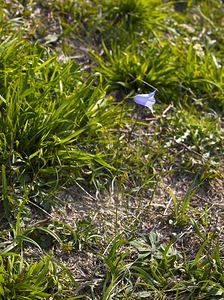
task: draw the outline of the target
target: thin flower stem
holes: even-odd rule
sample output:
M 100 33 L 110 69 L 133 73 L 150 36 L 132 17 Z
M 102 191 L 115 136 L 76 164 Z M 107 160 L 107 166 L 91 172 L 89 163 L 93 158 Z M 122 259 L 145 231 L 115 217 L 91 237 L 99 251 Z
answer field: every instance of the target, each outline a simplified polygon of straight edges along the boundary
M 136 118 L 134 122 L 130 132 L 129 133 L 128 140 L 127 138 L 127 143 L 131 142 L 130 141 L 135 128 L 138 121 L 139 111 L 139 107 L 137 106 L 133 111 L 133 113 L 131 119 L 134 118 L 135 110 L 136 112 Z

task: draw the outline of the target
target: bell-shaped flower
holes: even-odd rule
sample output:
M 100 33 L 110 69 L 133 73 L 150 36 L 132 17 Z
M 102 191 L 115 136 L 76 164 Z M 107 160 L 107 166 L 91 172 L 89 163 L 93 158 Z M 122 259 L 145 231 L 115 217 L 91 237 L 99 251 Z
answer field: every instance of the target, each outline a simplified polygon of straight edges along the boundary
M 152 113 L 153 111 L 153 103 L 154 105 L 156 101 L 155 100 L 155 96 L 154 98 L 156 91 L 156 90 L 148 94 L 139 94 L 135 96 L 134 95 L 134 99 L 135 103 L 148 107 L 151 111 Z

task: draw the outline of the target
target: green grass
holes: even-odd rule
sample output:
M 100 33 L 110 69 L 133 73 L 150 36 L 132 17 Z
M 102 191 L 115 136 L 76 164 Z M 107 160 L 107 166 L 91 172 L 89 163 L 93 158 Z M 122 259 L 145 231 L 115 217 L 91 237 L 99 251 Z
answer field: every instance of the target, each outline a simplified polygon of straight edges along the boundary
M 65 289 L 62 294 L 60 291 L 61 286 L 61 282 L 67 280 L 72 280 L 72 277 L 67 274 L 68 272 L 63 269 L 60 265 L 51 260 L 50 256 L 46 256 L 42 258 L 37 262 L 32 261 L 29 263 L 24 261 L 23 254 L 8 253 L 4 256 L 1 256 L 0 260 L 1 266 L 0 265 L 1 273 L 0 294 L 2 299 L 48 299 L 52 296 L 58 299 L 66 294 Z M 75 282 L 72 283 L 76 286 Z
M 164 2 L 159 0 L 47 1 L 0 1 L 0 179 L 0 299 L 105 299 L 224 299 L 223 254 L 223 206 L 221 202 L 223 191 L 223 153 L 224 74 L 223 5 L 221 1 L 200 1 Z M 134 103 L 133 96 L 139 93 L 148 93 L 157 88 L 153 115 L 148 109 Z
M 36 180 L 40 176 L 51 176 L 51 180 L 59 180 L 58 175 L 63 174 L 64 170 L 68 169 L 78 176 L 82 176 L 81 166 L 91 173 L 91 169 L 100 165 L 110 169 L 109 153 L 104 153 L 101 144 L 110 143 L 112 129 L 111 124 L 115 126 L 120 121 L 118 104 L 112 102 L 112 98 L 106 95 L 106 87 L 102 86 L 101 75 L 85 75 L 80 69 L 77 64 L 71 61 L 61 64 L 56 57 L 38 45 L 31 45 L 24 41 L 20 41 L 16 38 L 4 41 L 1 45 L 2 52 L 1 56 L 2 64 L 1 79 L 2 83 L 1 90 L 1 159 L 3 164 L 7 166 L 8 175 L 12 180 L 25 179 L 29 181 Z M 109 129 L 106 139 L 104 134 L 109 124 Z M 106 161 L 103 156 L 107 156 Z

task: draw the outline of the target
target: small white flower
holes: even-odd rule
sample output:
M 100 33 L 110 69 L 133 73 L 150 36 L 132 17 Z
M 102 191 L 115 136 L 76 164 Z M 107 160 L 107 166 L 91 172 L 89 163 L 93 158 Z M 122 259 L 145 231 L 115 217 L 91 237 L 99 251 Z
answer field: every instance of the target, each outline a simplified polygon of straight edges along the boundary
M 134 99 L 135 103 L 148 107 L 151 111 L 152 113 L 153 111 L 153 105 L 156 101 L 155 100 L 155 96 L 154 98 L 156 91 L 156 90 L 151 93 L 147 94 L 140 94 L 135 96 Z

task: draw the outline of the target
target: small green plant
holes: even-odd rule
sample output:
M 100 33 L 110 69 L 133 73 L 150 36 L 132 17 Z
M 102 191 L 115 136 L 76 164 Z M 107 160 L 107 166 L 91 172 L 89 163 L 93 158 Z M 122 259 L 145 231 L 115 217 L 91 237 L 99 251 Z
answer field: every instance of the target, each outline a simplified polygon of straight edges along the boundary
M 172 241 L 166 244 L 162 243 L 155 232 L 149 234 L 129 241 L 130 242 L 119 239 L 113 242 L 107 256 L 105 256 L 105 262 L 108 269 L 102 292 L 102 299 L 113 299 L 113 297 L 125 299 L 141 299 L 145 298 L 162 299 L 173 297 L 176 299 L 183 297 L 187 299 L 203 296 L 205 300 L 211 297 L 217 297 L 217 299 L 222 299 L 224 292 L 222 284 L 223 278 L 223 267 L 220 260 L 220 248 L 212 234 L 203 240 L 201 245 L 194 255 L 195 258 L 187 260 L 182 257 L 181 253 L 176 250 Z
M 48 229 L 49 231 L 48 236 L 54 236 L 49 233 L 53 232 L 57 238 L 53 240 L 58 241 L 60 246 L 61 246 L 62 250 L 69 253 L 79 251 L 83 251 L 83 249 L 94 249 L 97 247 L 97 243 L 101 236 L 97 234 L 96 228 L 94 226 L 90 217 L 77 221 L 75 228 L 71 227 L 71 226 L 61 221 L 57 220 L 53 220 L 53 222 L 49 224 Z
M 198 189 L 203 183 L 204 182 L 198 182 L 198 176 L 196 176 L 182 198 L 179 201 L 176 196 L 173 192 L 171 188 L 168 189 L 169 194 L 173 202 L 173 218 L 169 219 L 169 223 L 176 226 L 177 225 L 184 225 L 188 220 L 189 222 L 189 216 L 186 215 L 187 210 L 191 209 L 190 208 L 190 203 L 193 197 Z
M 48 299 L 52 296 L 56 299 L 60 299 L 61 291 L 62 293 L 63 282 L 67 277 L 75 288 L 77 286 L 74 280 L 71 282 L 72 277 L 68 275 L 70 271 L 64 269 L 48 256 L 41 257 L 38 262 L 30 261 L 29 263 L 24 261 L 24 256 L 12 253 L 9 253 L 4 256 L 0 255 L 0 291 L 1 299 L 7 300 L 16 299 L 37 299 L 41 300 Z M 69 296 L 69 291 L 67 291 L 67 296 Z

